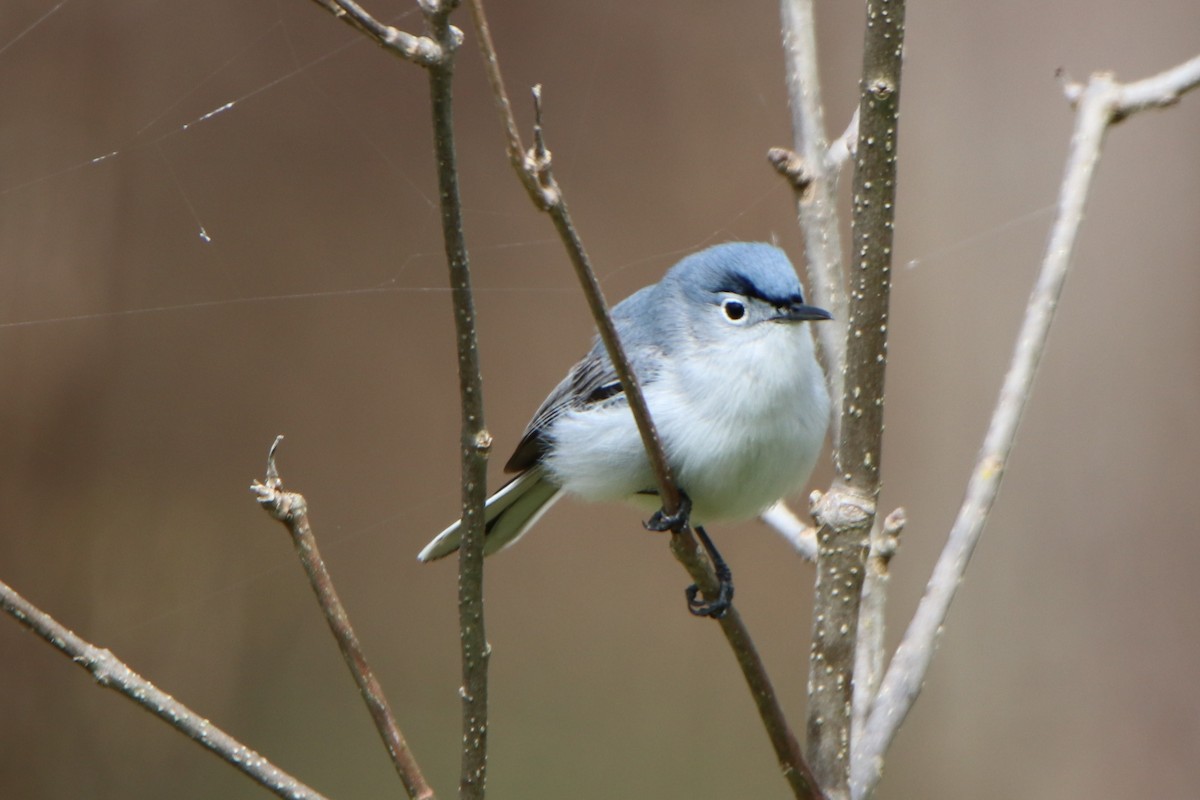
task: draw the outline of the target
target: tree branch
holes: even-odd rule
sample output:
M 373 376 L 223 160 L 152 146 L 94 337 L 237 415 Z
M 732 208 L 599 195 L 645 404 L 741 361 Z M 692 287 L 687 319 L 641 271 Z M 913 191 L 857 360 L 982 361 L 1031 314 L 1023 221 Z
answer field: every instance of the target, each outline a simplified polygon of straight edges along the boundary
M 896 173 L 897 133 L 905 10 L 903 0 L 869 0 L 860 91 L 860 115 L 854 188 L 853 247 L 855 262 L 850 280 L 845 392 L 842 397 L 842 425 L 835 457 L 836 478 L 831 489 L 816 506 L 820 530 L 809 681 L 808 757 L 825 792 L 838 800 L 849 796 L 853 686 L 861 593 L 879 484 Z
M 117 691 L 229 763 L 260 785 L 286 800 L 325 800 L 324 796 L 277 767 L 260 754 L 246 746 L 135 672 L 110 651 L 90 644 L 27 600 L 5 583 L 0 582 L 0 607 L 18 621 L 91 674 L 100 686 Z
M 432 800 L 435 794 L 426 781 L 414 756 L 408 746 L 379 683 L 370 667 L 320 554 L 308 520 L 306 499 L 298 493 L 284 492 L 275 461 L 275 453 L 284 436 L 278 436 L 270 448 L 265 481 L 254 483 L 251 487 L 260 505 L 274 518 L 284 524 L 291 534 L 296 550 L 327 621 L 409 797 L 419 800 Z
M 805 523 L 781 500 L 759 516 L 761 520 L 774 529 L 790 543 L 799 555 L 807 561 L 816 562 L 818 547 L 816 529 Z
M 1108 74 L 1094 74 L 1085 86 L 1072 85 L 1065 88 L 1067 99 L 1076 104 L 1078 112 L 1058 204 L 1058 212 L 1037 282 L 1032 292 L 1012 358 L 961 507 L 921 601 L 885 675 L 853 757 L 853 798 L 860 800 L 869 796 L 881 777 L 883 757 L 919 693 L 947 613 L 998 492 L 1017 429 L 1028 398 L 1064 284 L 1107 128 L 1138 110 L 1172 104 L 1185 92 L 1200 85 L 1200 57 L 1151 78 L 1131 84 L 1120 85 Z
M 481 0 L 470 0 L 484 61 L 508 143 L 509 158 L 536 206 L 550 215 L 580 281 L 594 319 L 629 402 L 654 472 L 665 510 L 672 514 L 680 508 L 680 497 L 638 383 L 616 333 L 601 290 L 551 169 L 551 158 L 542 134 L 540 86 L 534 89 L 535 110 L 534 147 L 526 153 L 511 110 Z M 731 607 L 719 622 L 748 684 L 787 781 L 798 799 L 824 797 L 805 761 L 795 737 L 787 723 L 759 655 L 735 608 Z M 689 527 L 680 534 L 671 536 L 671 550 L 707 597 L 715 597 L 717 581 L 708 559 L 704 557 Z
M 484 407 L 470 270 L 459 189 L 452 105 L 453 52 L 462 35 L 447 20 L 457 2 L 421 1 L 433 39 L 441 46 L 448 57 L 428 67 L 443 235 L 454 307 L 462 415 L 461 422 L 462 498 L 462 541 L 459 551 L 459 605 L 462 682 L 463 734 L 459 798 L 482 800 L 486 790 L 488 722 L 488 665 L 491 654 L 484 627 L 483 581 L 484 509 L 487 494 L 486 465 L 492 439 L 484 424 Z
M 890 563 L 899 546 L 899 537 L 907 520 L 904 508 L 897 508 L 887 516 L 882 525 L 876 524 L 872 529 L 870 547 L 862 589 L 858 633 L 855 654 L 851 738 L 852 752 L 862 734 L 871 705 L 883 676 L 884 654 L 885 616 Z
M 435 151 L 443 236 L 454 312 L 461 405 L 461 440 L 462 534 L 459 552 L 459 615 L 463 681 L 461 686 L 463 733 L 459 798 L 484 798 L 486 786 L 488 719 L 488 666 L 490 655 L 484 624 L 483 582 L 484 507 L 487 495 L 486 466 L 492 439 L 484 424 L 482 386 L 468 252 L 464 234 L 453 121 L 452 84 L 455 53 L 463 38 L 461 31 L 449 23 L 449 15 L 457 8 L 458 0 L 418 0 L 429 30 L 428 37 L 413 37 L 383 25 L 350 0 L 314 0 L 385 47 L 394 39 L 402 45 L 394 48 L 398 54 L 426 68 L 429 77 Z
M 399 57 L 426 67 L 431 67 L 450 57 L 453 49 L 461 42 L 461 36 L 448 50 L 443 44 L 424 36 L 416 36 L 380 22 L 352 0 L 312 0 L 318 5 Z
M 836 207 L 836 192 L 841 163 L 834 160 L 826 134 L 818 73 L 813 0 L 781 0 L 783 46 L 786 62 L 788 94 L 792 114 L 794 151 L 805 178 L 802 185 L 795 182 L 799 224 L 804 234 L 807 267 L 815 303 L 831 312 L 833 319 L 816 327 L 831 398 L 843 396 L 847 319 L 847 303 L 844 285 L 842 243 Z M 840 416 L 835 409 L 832 413 L 830 436 L 835 445 L 840 439 Z M 857 137 L 857 111 L 848 131 L 851 139 Z M 778 151 L 768 155 L 778 168 Z M 850 148 L 843 147 L 837 152 L 848 155 Z

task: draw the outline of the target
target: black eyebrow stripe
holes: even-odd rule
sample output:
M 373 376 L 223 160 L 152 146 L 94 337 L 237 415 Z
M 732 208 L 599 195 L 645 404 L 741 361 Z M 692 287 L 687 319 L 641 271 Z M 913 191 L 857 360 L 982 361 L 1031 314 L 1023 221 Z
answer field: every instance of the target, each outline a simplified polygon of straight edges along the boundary
M 763 294 L 750 280 L 740 273 L 735 273 L 728 276 L 726 282 L 720 285 L 715 291 L 719 293 L 723 292 L 737 294 L 747 297 L 758 299 L 769 304 L 778 306 L 793 302 L 803 302 L 803 298 L 799 293 L 785 298 L 769 297 Z

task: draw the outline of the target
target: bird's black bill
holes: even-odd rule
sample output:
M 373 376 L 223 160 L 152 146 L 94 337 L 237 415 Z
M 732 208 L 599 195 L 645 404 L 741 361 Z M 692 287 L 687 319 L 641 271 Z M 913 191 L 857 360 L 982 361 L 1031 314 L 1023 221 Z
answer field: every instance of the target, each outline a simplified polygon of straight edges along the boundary
M 780 309 L 780 313 L 778 319 L 785 321 L 810 321 L 831 320 L 832 316 L 829 312 L 821 308 L 800 303 L 795 303 Z

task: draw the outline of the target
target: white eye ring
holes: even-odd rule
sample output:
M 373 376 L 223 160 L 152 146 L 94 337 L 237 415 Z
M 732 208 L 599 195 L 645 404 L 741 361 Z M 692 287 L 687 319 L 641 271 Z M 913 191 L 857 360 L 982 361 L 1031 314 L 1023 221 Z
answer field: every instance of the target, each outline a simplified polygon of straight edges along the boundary
M 743 324 L 746 320 L 747 313 L 746 304 L 736 299 L 728 298 L 722 301 L 721 306 L 723 313 L 730 322 L 737 324 Z

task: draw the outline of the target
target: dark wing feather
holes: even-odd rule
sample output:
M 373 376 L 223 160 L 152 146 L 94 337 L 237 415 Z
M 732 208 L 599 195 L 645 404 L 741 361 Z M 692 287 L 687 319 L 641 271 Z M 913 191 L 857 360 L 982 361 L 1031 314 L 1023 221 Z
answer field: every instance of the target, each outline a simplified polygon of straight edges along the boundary
M 546 434 L 553 421 L 562 413 L 598 402 L 623 400 L 624 394 L 616 373 L 607 357 L 596 358 L 590 355 L 575 365 L 564 380 L 554 389 L 539 408 L 527 426 L 522 439 L 505 466 L 505 472 L 518 473 L 530 468 L 539 462 L 548 444 Z
M 555 419 L 563 413 L 598 403 L 626 403 L 622 387 L 602 343 L 597 337 L 588 355 L 574 366 L 563 381 L 552 391 L 539 408 L 528 425 L 520 442 L 505 466 L 505 471 L 511 473 L 521 472 L 534 466 L 540 461 L 549 445 L 548 432 Z M 644 288 L 617 305 L 612 312 L 613 319 L 627 354 L 642 385 L 650 384 L 657 378 L 663 354 L 660 344 L 663 340 L 659 326 L 660 318 L 655 312 L 655 285 Z M 631 324 L 634 318 L 639 320 L 637 325 Z

